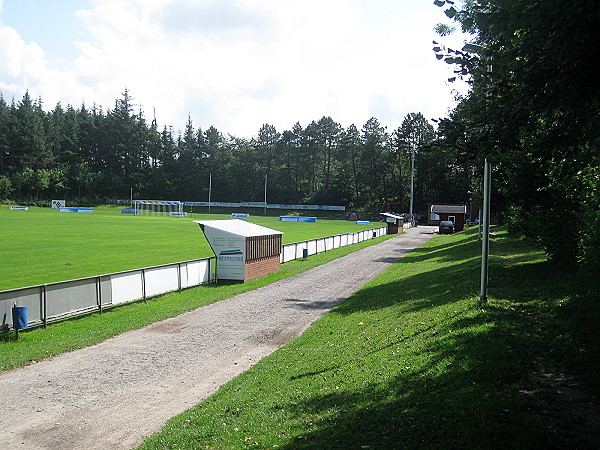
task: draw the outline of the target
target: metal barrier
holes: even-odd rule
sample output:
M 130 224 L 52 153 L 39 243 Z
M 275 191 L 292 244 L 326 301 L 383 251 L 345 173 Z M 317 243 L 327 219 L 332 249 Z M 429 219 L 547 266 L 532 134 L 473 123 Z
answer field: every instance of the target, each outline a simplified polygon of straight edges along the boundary
M 281 254 L 281 263 L 289 262 L 296 259 L 303 258 L 305 254 L 308 256 L 342 247 L 348 245 L 355 244 L 363 241 L 369 239 L 382 236 L 387 234 L 387 227 L 372 229 L 351 233 L 347 233 L 289 244 L 284 245 Z
M 6 331 L 13 327 L 12 308 L 14 304 L 28 308 L 28 325 L 39 325 L 76 315 L 94 311 L 100 311 L 104 308 L 142 299 L 202 284 L 213 280 L 213 265 L 214 257 L 206 258 L 137 269 L 71 280 L 0 291 L 0 331 Z M 312 255 L 385 235 L 387 228 L 383 227 L 310 240 L 284 245 L 281 254 L 281 263 L 304 257 L 304 253 Z
M 214 257 L 206 258 L 137 269 L 71 280 L 0 291 L 0 330 L 4 331 L 13 326 L 11 312 L 13 304 L 28 307 L 28 325 L 45 325 L 49 322 L 75 315 L 98 310 L 108 307 L 198 285 L 214 279 L 212 270 Z

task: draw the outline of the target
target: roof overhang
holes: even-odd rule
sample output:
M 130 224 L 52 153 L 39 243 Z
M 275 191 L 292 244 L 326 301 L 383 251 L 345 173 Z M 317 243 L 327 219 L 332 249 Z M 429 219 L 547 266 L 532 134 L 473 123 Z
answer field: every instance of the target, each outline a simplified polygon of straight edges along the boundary
M 278 234 L 282 236 L 282 232 L 265 227 L 242 220 L 238 219 L 230 219 L 228 220 L 206 220 L 194 221 L 194 223 L 198 223 L 202 230 L 203 230 L 207 227 L 236 235 L 246 237 L 269 236 Z
M 385 212 L 387 213 L 380 213 L 380 215 L 382 215 L 386 217 L 389 217 L 399 219 L 403 219 L 404 217 L 404 216 L 399 214 L 389 213 Z
M 467 205 L 438 205 L 432 204 L 430 211 L 437 214 L 441 213 L 458 214 L 467 214 Z

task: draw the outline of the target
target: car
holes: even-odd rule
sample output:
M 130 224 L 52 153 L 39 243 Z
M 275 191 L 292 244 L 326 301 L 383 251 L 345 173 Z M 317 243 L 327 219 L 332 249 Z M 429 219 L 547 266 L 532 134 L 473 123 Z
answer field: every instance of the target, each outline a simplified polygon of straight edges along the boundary
M 455 227 L 453 222 L 451 221 L 441 221 L 439 225 L 439 234 L 451 234 L 455 232 Z

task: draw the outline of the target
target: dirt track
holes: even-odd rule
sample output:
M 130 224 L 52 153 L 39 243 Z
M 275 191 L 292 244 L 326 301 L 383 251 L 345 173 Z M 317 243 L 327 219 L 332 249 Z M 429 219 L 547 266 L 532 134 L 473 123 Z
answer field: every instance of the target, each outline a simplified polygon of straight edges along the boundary
M 156 431 L 170 418 L 188 409 L 213 393 L 222 385 L 301 333 L 315 320 L 412 249 L 421 245 L 432 236 L 433 227 L 421 227 L 410 230 L 405 234 L 359 251 L 304 273 L 137 330 L 125 333 L 96 345 L 0 374 L 0 397 L 3 403 L 0 418 L 0 445 L 4 448 L 102 448 L 131 448 Z

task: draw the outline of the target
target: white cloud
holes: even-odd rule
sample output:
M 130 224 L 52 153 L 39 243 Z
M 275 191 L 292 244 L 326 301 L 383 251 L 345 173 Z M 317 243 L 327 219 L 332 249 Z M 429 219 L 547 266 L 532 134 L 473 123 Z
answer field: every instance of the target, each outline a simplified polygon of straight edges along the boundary
M 67 70 L 48 67 L 40 44 L 23 42 L 16 30 L 0 25 L 0 58 L 6 62 L 0 68 L 0 90 L 18 93 L 28 88 L 33 96 L 41 95 L 47 107 L 58 101 L 77 105 L 83 100 L 109 108 L 126 87 L 150 118 L 154 107 L 159 121 L 182 129 L 189 112 L 196 127 L 216 126 L 222 132 L 247 137 L 254 136 L 263 123 L 274 124 L 281 132 L 300 120 L 302 126 L 327 114 L 346 127 L 353 122 L 359 128 L 373 115 L 390 128 L 398 127 L 407 112 L 423 111 L 427 117 L 442 116 L 450 100 L 450 90 L 444 83 L 446 67 L 435 59 L 431 50 L 436 10 L 430 4 L 432 20 L 424 17 L 424 9 L 408 10 L 393 0 L 173 0 L 94 0 L 92 8 L 78 11 L 77 16 L 84 24 L 92 39 L 75 43 L 80 53 Z M 410 15 L 406 21 L 400 14 Z
M 280 127 L 290 126 L 297 120 L 317 119 L 323 114 L 333 114 L 331 100 L 341 97 L 338 91 L 335 68 L 340 66 L 348 55 L 347 43 L 358 20 L 356 12 L 343 1 L 304 1 L 270 2 L 247 0 L 181 2 L 183 1 L 97 2 L 94 9 L 77 13 L 94 36 L 94 42 L 78 43 L 83 55 L 76 60 L 76 71 L 85 82 L 101 84 L 106 92 L 96 90 L 100 95 L 113 96 L 126 86 L 146 108 L 156 106 L 158 116 L 182 126 L 187 113 L 203 119 L 197 125 L 206 127 L 212 124 L 226 132 L 254 134 L 263 122 L 275 123 Z
M 72 72 L 49 68 L 46 59 L 44 50 L 35 42 L 25 42 L 20 35 L 14 28 L 0 24 L 0 59 L 2 63 L 0 67 L 0 89 L 7 100 L 14 96 L 15 100 L 19 101 L 27 90 L 33 98 L 41 97 L 46 107 L 52 106 L 58 102 L 78 104 L 86 92 L 92 92 L 92 88 L 86 87 L 77 82 Z

